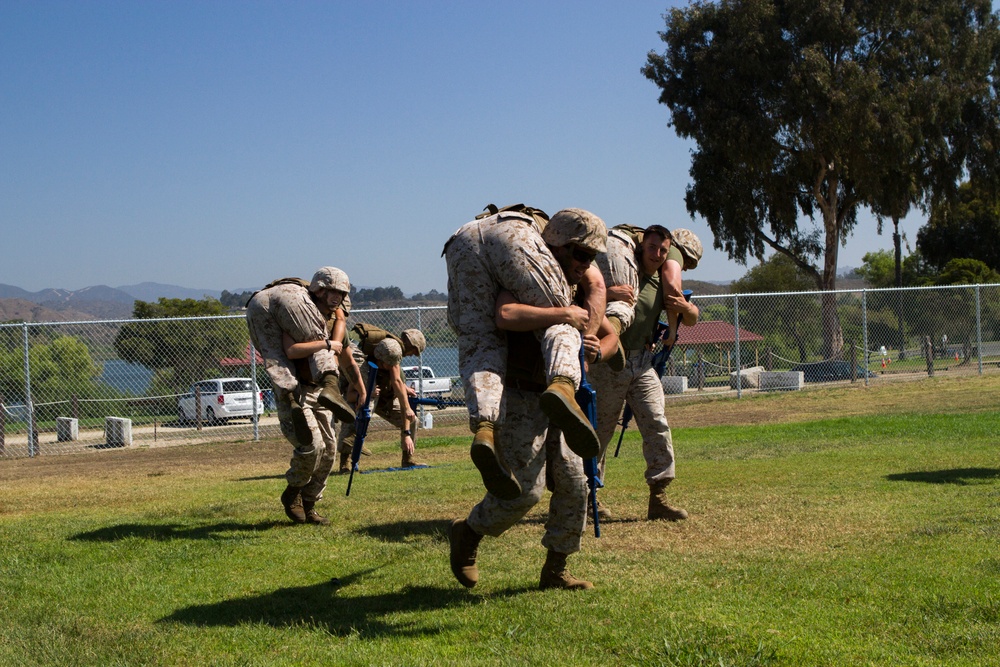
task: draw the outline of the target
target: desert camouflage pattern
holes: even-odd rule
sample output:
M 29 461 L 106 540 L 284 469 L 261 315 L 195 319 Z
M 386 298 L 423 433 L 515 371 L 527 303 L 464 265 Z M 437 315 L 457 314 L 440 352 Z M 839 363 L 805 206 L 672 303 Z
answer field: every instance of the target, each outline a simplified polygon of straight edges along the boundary
M 400 364 L 403 357 L 402 351 L 402 346 L 395 340 L 391 338 L 386 338 L 377 344 L 373 351 L 373 355 L 377 363 L 386 366 L 395 366 Z
M 495 326 L 495 301 L 501 289 L 508 289 L 520 303 L 543 307 L 570 305 L 571 292 L 564 273 L 541 237 L 539 227 L 531 216 L 513 212 L 504 212 L 464 224 L 451 238 L 445 247 L 448 276 L 448 319 L 458 338 L 459 372 L 462 377 L 472 430 L 482 420 L 498 422 L 507 352 L 506 335 Z M 558 375 L 567 376 L 579 387 L 580 378 L 579 357 L 580 333 L 568 325 L 557 325 L 537 333 L 546 360 L 548 381 Z
M 652 366 L 653 353 L 643 349 L 629 352 L 624 370 L 616 373 L 605 364 L 595 364 L 590 369 L 588 378 L 596 392 L 597 422 L 597 434 L 601 444 L 600 459 L 600 477 L 604 479 L 605 455 L 610 442 L 616 433 L 619 417 L 627 400 L 634 413 L 633 420 L 642 437 L 642 452 L 646 462 L 645 481 L 650 485 L 660 482 L 668 483 L 675 478 L 675 465 L 671 431 L 664 412 L 664 392 L 658 376 Z
M 291 392 L 281 389 L 275 391 L 276 406 L 281 432 L 294 448 L 289 467 L 285 475 L 288 485 L 302 487 L 301 494 L 303 501 L 317 501 L 321 499 L 330 473 L 336 459 L 337 431 L 332 412 L 316 403 L 321 388 L 317 386 L 302 385 L 299 394 L 306 418 L 312 432 L 313 444 L 305 446 L 297 441 L 291 419 Z M 321 450 L 315 443 L 324 443 Z
M 596 256 L 595 261 L 603 276 L 607 287 L 626 285 L 631 285 L 636 296 L 639 292 L 639 271 L 636 256 L 636 246 L 634 240 L 624 231 L 614 228 L 608 231 L 607 251 Z M 634 308 L 626 302 L 608 300 L 605 315 L 618 317 L 622 324 L 623 331 L 630 326 L 634 318 Z
M 548 428 L 548 421 L 539 406 L 539 393 L 508 389 L 503 398 L 503 418 L 497 432 L 497 451 L 522 488 L 522 496 L 510 501 L 503 501 L 488 493 L 471 511 L 467 520 L 469 526 L 478 534 L 498 536 L 517 523 L 541 500 L 546 489 L 547 472 L 553 483 L 542 546 L 566 555 L 580 551 L 581 538 L 586 527 L 587 486 L 581 459 L 569 450 L 559 430 Z
M 552 218 L 542 231 L 542 237 L 549 246 L 555 247 L 574 244 L 596 253 L 606 252 L 607 227 L 602 219 L 589 211 L 575 208 L 559 210 Z
M 399 429 L 403 427 L 402 413 L 398 406 L 398 402 L 394 395 L 390 386 L 386 382 L 383 386 L 376 384 L 377 397 L 372 411 Z M 356 435 L 355 422 L 346 423 L 338 422 L 338 434 L 337 449 L 338 453 L 351 453 Z M 362 381 L 367 385 L 369 373 L 374 371 L 367 365 L 364 353 L 352 342 L 350 350 L 361 371 Z M 347 395 L 346 383 L 342 380 L 341 384 L 342 392 Z M 414 441 L 417 433 L 414 431 Z
M 299 383 L 293 363 L 286 357 L 282 340 L 282 332 L 288 333 L 295 343 L 327 339 L 326 320 L 310 297 L 307 288 L 294 284 L 280 284 L 256 293 L 248 303 L 246 314 L 251 343 L 264 359 L 265 368 L 275 388 L 290 391 L 295 390 Z M 338 372 L 336 355 L 331 351 L 321 350 L 308 357 L 309 368 L 314 379 L 326 372 Z

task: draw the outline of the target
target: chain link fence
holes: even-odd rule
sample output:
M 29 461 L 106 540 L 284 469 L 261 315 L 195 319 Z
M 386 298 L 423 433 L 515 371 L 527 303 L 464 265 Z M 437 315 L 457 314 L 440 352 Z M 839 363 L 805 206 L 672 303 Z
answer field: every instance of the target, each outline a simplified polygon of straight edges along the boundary
M 158 446 L 280 437 L 270 382 L 250 344 L 243 315 L 217 317 L 16 324 L 0 324 L 0 458 L 26 457 L 123 446 Z M 797 389 L 829 383 L 874 383 L 939 375 L 982 374 L 1000 369 L 1000 284 L 952 287 L 706 296 L 693 296 L 702 313 L 697 327 L 682 327 L 663 379 L 669 400 L 681 396 Z M 429 343 L 421 357 L 402 360 L 423 403 L 418 408 L 419 427 L 467 423 L 454 334 L 447 324 L 445 306 L 353 311 L 348 327 L 361 320 L 394 332 L 419 327 Z M 202 391 L 214 377 L 251 379 L 253 390 L 238 398 L 248 404 L 228 403 L 230 396 Z M 437 376 L 451 378 L 451 392 L 430 394 L 422 392 L 422 366 Z M 371 429 L 390 428 L 376 416 Z

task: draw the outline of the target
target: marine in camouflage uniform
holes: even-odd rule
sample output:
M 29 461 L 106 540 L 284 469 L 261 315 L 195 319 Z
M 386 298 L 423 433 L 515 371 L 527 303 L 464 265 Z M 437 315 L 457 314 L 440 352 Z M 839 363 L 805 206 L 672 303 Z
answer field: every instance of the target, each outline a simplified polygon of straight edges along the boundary
M 663 276 L 667 262 L 675 262 L 678 270 L 682 266 L 695 267 L 701 255 L 701 243 L 690 232 L 685 236 L 686 248 L 672 242 L 672 233 L 659 226 L 653 226 L 644 231 L 639 247 L 626 243 L 609 245 L 609 252 L 632 252 L 639 271 L 637 296 L 630 324 L 622 333 L 621 342 L 627 356 L 624 370 L 616 371 L 607 365 L 593 366 L 589 376 L 597 397 L 597 431 L 601 442 L 600 475 L 604 481 L 605 455 L 626 400 L 632 409 L 636 424 L 642 436 L 642 451 L 647 465 L 645 479 L 650 489 L 647 519 L 681 520 L 687 518 L 687 512 L 666 503 L 665 489 L 675 477 L 675 460 L 670 428 L 664 412 L 665 397 L 660 379 L 653 367 L 652 339 L 661 313 L 666 303 L 669 311 L 676 312 L 682 307 L 686 312 L 695 307 L 685 303 L 678 285 L 664 285 Z M 602 519 L 610 518 L 610 512 L 602 502 L 599 509 Z M 621 258 L 609 258 L 607 265 L 622 264 Z M 604 276 L 609 285 L 616 278 L 610 273 Z
M 353 419 L 354 411 L 343 399 L 338 384 L 339 366 L 338 353 L 342 353 L 342 345 L 336 338 L 343 335 L 346 319 L 343 308 L 350 286 L 347 274 L 334 267 L 322 267 L 309 282 L 296 278 L 288 278 L 275 281 L 253 295 L 248 303 L 246 315 L 251 342 L 264 359 L 265 368 L 274 385 L 276 406 L 282 434 L 294 447 L 286 477 L 287 486 L 280 498 L 286 514 L 295 523 L 328 523 L 313 507 L 320 499 L 335 458 L 336 436 L 333 418 Z M 352 367 L 352 377 L 356 383 L 359 375 L 351 359 L 345 358 Z M 290 352 L 294 348 L 295 359 Z
M 380 341 L 367 344 L 367 336 L 362 336 L 361 346 L 351 344 L 350 348 L 354 359 L 362 371 L 363 378 L 366 384 L 373 369 L 367 364 L 369 357 L 378 367 L 376 381 L 377 397 L 373 412 L 400 429 L 401 467 L 414 467 L 422 464 L 414 458 L 414 438 L 416 417 L 408 401 L 409 391 L 400 374 L 400 366 L 403 356 L 419 356 L 426 348 L 426 340 L 422 332 L 417 329 L 406 329 L 397 337 L 390 334 Z M 341 425 L 338 443 L 338 450 L 340 457 L 340 473 L 350 472 L 349 459 L 356 433 L 355 424 L 352 420 Z M 349 388 L 346 392 L 347 399 L 352 400 L 353 394 Z M 361 333 L 366 325 L 359 325 L 354 328 Z M 400 391 L 405 395 L 400 405 Z M 368 355 L 362 348 L 370 350 Z
M 570 449 L 568 442 L 545 414 L 544 401 L 548 382 L 543 347 L 537 336 L 519 326 L 532 304 L 520 304 L 510 292 L 501 292 L 494 308 L 494 320 L 504 327 L 509 352 L 503 375 L 503 389 L 497 434 L 497 451 L 518 482 L 521 492 L 515 499 L 503 499 L 490 492 L 472 509 L 467 518 L 454 521 L 449 531 L 451 569 L 457 580 L 468 588 L 478 583 L 477 553 L 483 535 L 498 537 L 519 521 L 541 500 L 548 481 L 552 491 L 542 544 L 548 551 L 540 576 L 540 588 L 591 589 L 592 583 L 572 577 L 566 570 L 566 557 L 579 551 L 586 520 L 587 486 L 582 459 Z M 547 229 L 553 254 L 567 283 L 577 283 L 597 252 L 605 248 L 605 230 L 603 220 L 585 211 L 572 209 L 555 214 Z
M 500 418 L 500 403 L 506 355 L 506 340 L 495 324 L 494 304 L 501 289 L 506 289 L 521 303 L 542 307 L 567 307 L 571 301 L 569 285 L 550 249 L 552 232 L 544 212 L 517 205 L 500 210 L 491 206 L 487 212 L 458 229 L 446 244 L 443 254 L 446 258 L 448 273 L 448 321 L 457 334 L 459 367 L 470 417 L 470 427 L 475 434 L 470 453 L 488 489 L 503 497 L 514 498 L 521 492 L 513 477 L 501 466 L 494 450 L 494 428 Z M 557 324 L 535 332 L 541 343 L 549 389 L 541 404 L 549 418 L 565 431 L 570 447 L 581 456 L 591 456 L 598 446 L 596 434 L 574 401 L 568 400 L 579 386 L 581 376 L 578 358 L 580 346 L 580 333 L 569 324 Z M 602 248 L 606 237 L 605 228 L 600 231 Z

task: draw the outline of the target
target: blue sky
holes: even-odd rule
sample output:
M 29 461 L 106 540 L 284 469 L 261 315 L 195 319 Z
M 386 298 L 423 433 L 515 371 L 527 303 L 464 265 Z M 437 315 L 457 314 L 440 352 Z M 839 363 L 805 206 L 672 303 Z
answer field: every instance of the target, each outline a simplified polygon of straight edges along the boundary
M 0 282 L 31 290 L 158 282 L 205 289 L 243 290 L 289 274 L 307 277 L 320 265 L 339 266 L 360 286 L 398 286 L 407 293 L 446 289 L 446 269 L 439 252 L 450 234 L 488 204 L 528 203 L 552 213 L 567 206 L 589 209 L 611 224 L 659 224 L 695 230 L 706 246 L 706 257 L 690 278 L 730 281 L 748 270 L 712 248 L 712 237 L 703 221 L 690 219 L 683 204 L 691 145 L 675 137 L 655 86 L 639 74 L 648 50 L 658 50 L 667 0 L 589 1 L 197 2 L 0 0 Z M 890 235 L 877 236 L 872 218 L 866 215 L 840 255 L 840 266 L 858 266 L 865 251 L 891 247 Z M 912 242 L 923 219 L 914 214 L 903 223 Z

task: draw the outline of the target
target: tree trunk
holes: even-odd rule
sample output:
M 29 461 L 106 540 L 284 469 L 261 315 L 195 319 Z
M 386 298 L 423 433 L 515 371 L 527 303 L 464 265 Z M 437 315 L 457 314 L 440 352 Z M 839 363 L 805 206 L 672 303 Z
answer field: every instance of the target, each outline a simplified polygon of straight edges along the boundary
M 821 349 L 821 358 L 826 359 L 834 358 L 840 354 L 844 344 L 842 331 L 836 307 L 837 303 L 836 295 L 828 292 L 836 289 L 836 277 L 838 254 L 840 243 L 840 221 L 837 216 L 836 198 L 822 206 L 825 230 L 824 265 L 820 288 L 823 292 L 821 303 L 823 342 Z M 831 191 L 836 191 L 836 184 L 831 184 Z

